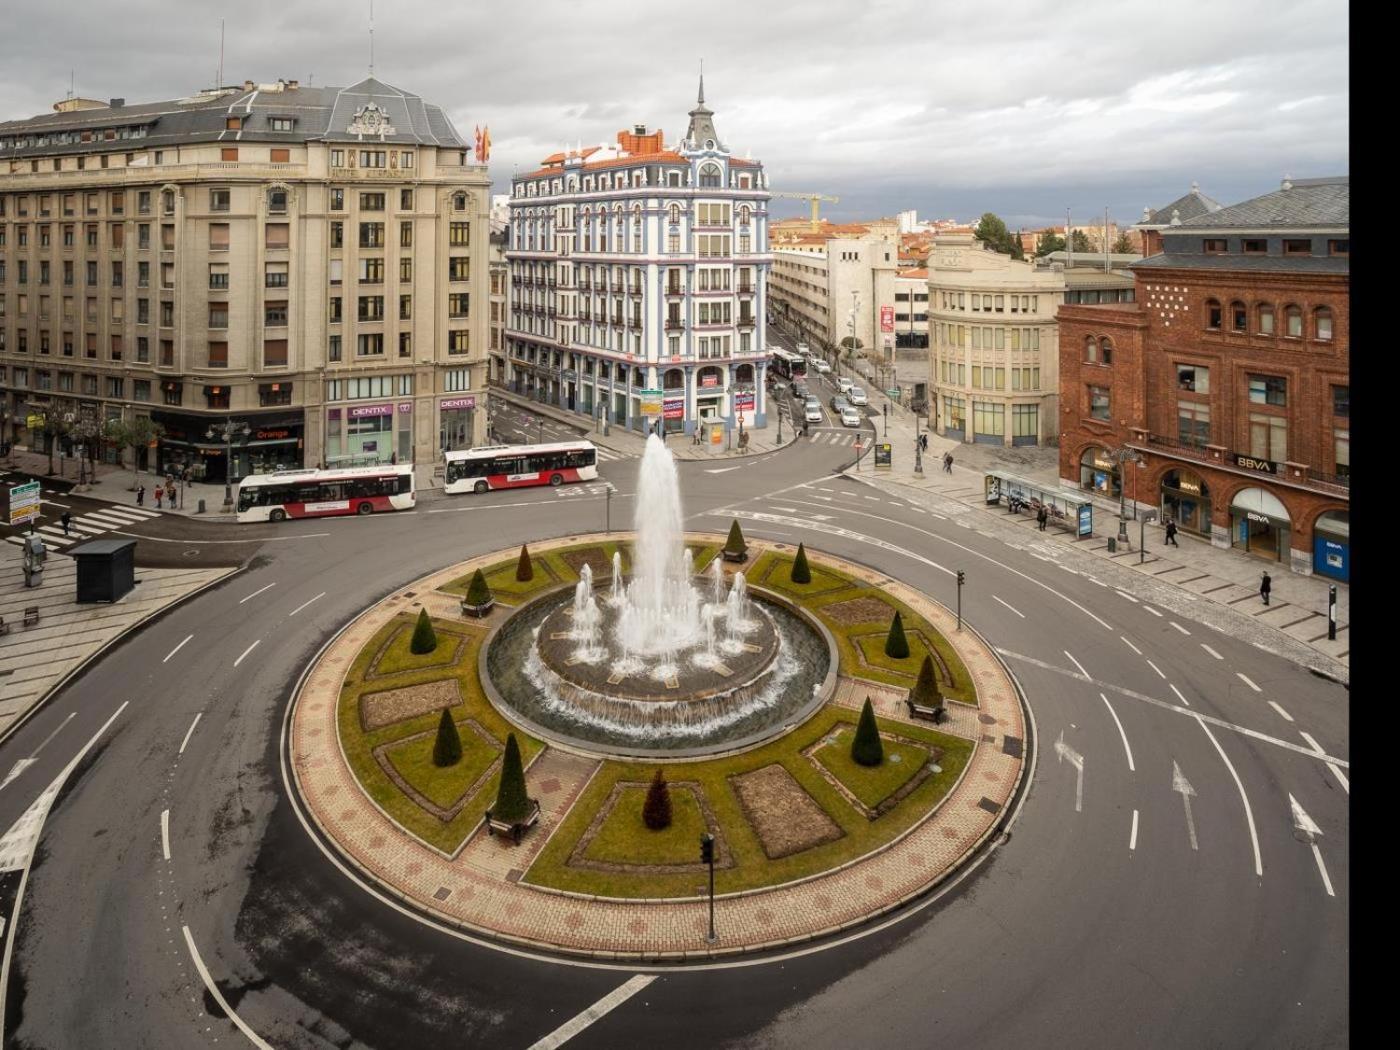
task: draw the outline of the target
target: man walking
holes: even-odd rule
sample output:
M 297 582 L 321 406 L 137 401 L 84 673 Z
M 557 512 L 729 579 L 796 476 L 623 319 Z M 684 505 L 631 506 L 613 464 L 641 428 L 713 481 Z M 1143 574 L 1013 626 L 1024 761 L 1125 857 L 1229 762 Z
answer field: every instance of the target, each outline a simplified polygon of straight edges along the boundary
M 138 507 L 144 506 L 145 489 L 144 485 L 138 485 L 136 493 L 136 502 Z
M 1165 543 L 1179 548 L 1176 538 L 1177 527 L 1174 521 L 1170 519 L 1166 522 L 1165 531 Z
M 1270 604 L 1271 578 L 1266 570 L 1262 575 L 1260 586 L 1260 594 L 1264 605 L 1268 606 Z
M 72 517 L 69 511 L 65 509 L 60 518 L 60 522 L 65 536 L 70 535 L 70 529 Z
M 951 474 L 952 470 L 953 458 L 951 452 L 945 452 L 943 459 L 944 472 Z
M 1048 511 L 1043 504 L 1037 512 L 1037 519 L 1039 531 L 1045 531 L 1048 519 Z

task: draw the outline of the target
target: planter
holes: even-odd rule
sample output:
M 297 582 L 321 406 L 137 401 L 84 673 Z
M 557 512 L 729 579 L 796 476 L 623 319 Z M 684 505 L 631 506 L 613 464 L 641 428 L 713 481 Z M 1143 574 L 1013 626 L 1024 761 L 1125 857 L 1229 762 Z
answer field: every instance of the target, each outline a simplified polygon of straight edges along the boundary
M 721 554 L 724 561 L 731 562 L 742 563 L 747 561 L 748 556 L 746 548 L 738 551 L 727 549 L 722 549 Z
M 530 798 L 531 810 L 525 819 L 516 822 L 500 821 L 495 819 L 492 814 L 492 810 L 488 809 L 485 814 L 485 821 L 490 835 L 494 836 L 497 832 L 510 836 L 515 844 L 519 844 L 523 834 L 527 829 L 538 822 L 540 814 L 540 805 L 537 799 Z
M 478 604 L 472 604 L 464 600 L 461 603 L 461 610 L 464 617 L 483 618 L 488 615 L 495 605 L 494 597 L 484 603 Z

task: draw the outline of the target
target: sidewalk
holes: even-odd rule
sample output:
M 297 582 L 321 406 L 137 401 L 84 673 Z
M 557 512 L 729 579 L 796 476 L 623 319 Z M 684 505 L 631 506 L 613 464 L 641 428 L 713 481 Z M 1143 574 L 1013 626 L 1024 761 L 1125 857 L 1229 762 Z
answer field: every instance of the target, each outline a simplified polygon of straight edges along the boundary
M 1140 522 L 1128 519 L 1129 544 L 1110 554 L 1107 540 L 1117 537 L 1118 504 L 1095 498 L 1094 536 L 1080 540 L 1058 527 L 1040 533 L 1031 513 L 1010 514 L 1004 501 L 990 506 L 984 500 L 984 471 L 1002 469 L 1059 490 L 1058 449 L 968 445 L 929 432 L 929 449 L 922 457 L 923 474 L 914 472 L 915 418 L 907 409 L 891 404 L 887 438 L 880 413 L 886 398 L 874 392 L 870 404 L 880 441 L 892 444 L 892 467 L 876 470 L 869 454 L 844 475 L 930 506 L 951 501 L 961 505 L 956 513 L 980 532 L 1001 535 L 1016 546 L 1032 545 L 1044 553 L 1078 552 L 1096 558 L 1112 576 L 1113 585 L 1156 601 L 1159 591 L 1142 578 L 1150 576 L 1156 585 L 1171 584 L 1185 601 L 1198 602 L 1202 597 L 1287 639 L 1286 649 L 1301 645 L 1324 658 L 1332 673 L 1346 682 L 1349 663 L 1349 585 L 1337 583 L 1337 640 L 1327 639 L 1328 578 L 1290 573 L 1286 566 L 1215 546 L 1208 541 L 1178 530 L 1179 549 L 1165 545 L 1163 525 L 1148 523 L 1144 531 L 1146 556 L 1139 562 Z M 1267 569 L 1272 579 L 1272 603 L 1265 607 L 1258 597 L 1259 576 Z M 943 472 L 942 456 L 950 450 L 954 458 L 952 473 Z
M 193 482 L 181 485 L 176 507 L 172 508 L 162 499 L 160 508 L 156 506 L 154 491 L 157 483 L 164 485 L 166 479 L 150 471 L 141 471 L 135 475 L 136 482 L 146 487 L 145 508 L 153 510 L 228 521 L 233 519 L 233 513 L 223 513 L 224 487 L 220 484 Z M 74 487 L 74 493 L 91 499 L 115 504 L 136 505 L 132 468 L 99 463 L 91 472 L 96 481 L 82 488 Z M 15 448 L 3 465 L 45 481 L 76 482 L 77 474 L 76 464 L 70 459 L 61 464 L 55 457 L 55 465 L 60 467 L 61 473 L 49 474 L 49 460 L 48 455 Z M 199 515 L 198 506 L 201 499 L 205 502 L 205 512 Z

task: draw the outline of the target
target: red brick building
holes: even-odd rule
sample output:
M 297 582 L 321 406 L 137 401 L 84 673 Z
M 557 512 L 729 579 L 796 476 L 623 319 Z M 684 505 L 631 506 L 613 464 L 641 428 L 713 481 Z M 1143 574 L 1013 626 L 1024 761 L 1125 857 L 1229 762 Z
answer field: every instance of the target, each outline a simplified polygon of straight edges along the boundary
M 1278 191 L 1162 228 L 1161 251 L 1133 265 L 1137 302 L 1097 306 L 1065 305 L 1059 311 L 1061 433 L 1060 472 L 1065 483 L 1160 511 L 1182 530 L 1302 573 L 1320 572 L 1344 580 L 1349 577 L 1349 188 L 1343 178 L 1286 181 Z

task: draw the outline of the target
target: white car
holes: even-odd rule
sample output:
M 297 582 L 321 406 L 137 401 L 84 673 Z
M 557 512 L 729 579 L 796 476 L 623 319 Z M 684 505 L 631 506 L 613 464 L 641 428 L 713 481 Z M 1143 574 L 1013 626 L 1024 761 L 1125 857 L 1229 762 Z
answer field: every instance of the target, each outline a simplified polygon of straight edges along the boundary
M 807 356 L 809 353 L 809 346 L 804 342 L 798 342 L 795 346 L 796 353 L 800 355 Z
M 860 427 L 862 420 L 861 415 L 857 409 L 852 405 L 847 404 L 840 409 L 840 419 L 843 426 L 850 427 Z
M 846 397 L 852 405 L 864 407 L 868 404 L 868 398 L 862 387 L 852 385 L 846 392 Z
M 846 395 L 853 388 L 854 384 L 853 380 L 848 377 L 843 376 L 836 378 L 836 387 L 841 394 Z
M 805 412 L 804 417 L 805 421 L 810 422 L 821 423 L 823 419 L 822 411 L 819 403 L 813 402 L 808 402 L 805 406 Z
M 819 375 L 825 375 L 831 372 L 831 365 L 824 359 L 818 358 L 813 361 L 813 366 Z

